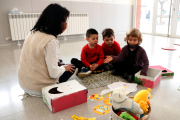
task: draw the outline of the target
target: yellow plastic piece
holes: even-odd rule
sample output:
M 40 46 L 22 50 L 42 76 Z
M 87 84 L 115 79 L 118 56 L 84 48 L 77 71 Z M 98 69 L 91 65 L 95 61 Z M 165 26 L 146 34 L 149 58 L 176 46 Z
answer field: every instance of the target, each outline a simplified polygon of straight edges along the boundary
M 148 90 L 142 90 L 137 93 L 134 98 L 134 102 L 138 103 L 143 111 L 144 111 L 144 113 L 148 112 L 148 109 L 150 104 L 149 100 L 151 99 L 151 94 L 150 93 L 151 89 L 149 87 Z
M 110 108 L 106 106 L 102 105 L 97 105 L 99 106 L 95 106 L 93 109 L 93 111 L 97 114 L 103 115 L 109 113 L 110 112 Z
M 109 102 L 109 98 L 106 98 L 104 101 L 105 104 L 111 106 L 111 103 Z

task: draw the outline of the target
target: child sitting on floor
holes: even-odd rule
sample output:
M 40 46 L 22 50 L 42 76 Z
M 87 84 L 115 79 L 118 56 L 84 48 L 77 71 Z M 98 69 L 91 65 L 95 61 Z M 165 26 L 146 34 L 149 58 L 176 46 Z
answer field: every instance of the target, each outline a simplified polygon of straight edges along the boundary
M 104 54 L 104 58 L 106 58 L 106 56 L 111 56 L 109 55 L 118 56 L 121 51 L 121 48 L 118 42 L 115 41 L 115 37 L 114 32 L 112 29 L 108 28 L 107 28 L 105 29 L 104 29 L 102 33 L 103 41 L 104 41 L 101 46 L 102 46 L 102 47 Z M 107 63 L 105 66 L 105 70 L 108 71 L 114 69 L 111 63 Z
M 98 45 L 98 32 L 94 29 L 88 29 L 86 33 L 86 39 L 89 43 L 85 45 L 82 49 L 81 54 L 81 61 L 77 60 L 79 59 L 73 58 L 72 57 L 71 63 L 72 63 L 76 66 L 77 70 L 76 72 L 78 75 L 78 77 L 85 77 L 92 73 L 92 72 L 95 73 L 100 73 L 104 71 L 104 67 L 103 63 L 104 57 L 103 51 L 100 45 Z
M 125 79 L 126 79 L 130 82 L 132 82 L 134 79 L 134 74 L 141 70 L 141 75 L 147 76 L 148 65 L 149 67 L 149 61 L 146 53 L 144 49 L 140 46 L 139 46 L 142 42 L 142 36 L 141 32 L 137 29 L 136 28 L 132 28 L 126 33 L 126 37 L 124 39 L 125 42 L 127 42 L 127 45 L 122 48 L 122 50 L 118 56 L 107 56 L 107 57 L 104 61 L 104 63 L 108 63 L 112 61 L 114 68 L 115 66 L 115 70 L 113 70 L 111 74 L 114 75 L 120 75 Z

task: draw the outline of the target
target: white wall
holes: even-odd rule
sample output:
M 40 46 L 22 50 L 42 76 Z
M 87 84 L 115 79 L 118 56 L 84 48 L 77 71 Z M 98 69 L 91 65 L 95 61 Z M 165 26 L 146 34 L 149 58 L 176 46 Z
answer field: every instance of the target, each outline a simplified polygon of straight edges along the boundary
M 132 0 L 114 0 L 114 2 L 82 2 L 78 1 L 56 0 L 0 0 L 0 47 L 2 43 L 3 44 L 15 44 L 18 42 L 16 41 L 8 41 L 7 42 L 6 37 L 11 37 L 8 16 L 9 11 L 16 7 L 21 11 L 25 13 L 32 13 L 30 12 L 37 13 L 41 13 L 44 9 L 45 7 L 51 3 L 57 3 L 65 7 L 71 12 L 88 12 L 89 14 L 89 27 L 91 28 L 95 28 L 100 34 L 104 28 L 111 28 L 113 29 L 115 33 L 121 32 L 125 32 L 130 28 L 132 27 L 133 15 L 133 9 Z
M 134 0 L 114 0 L 115 4 L 116 3 L 127 5 L 133 5 L 134 4 Z
M 75 1 L 80 2 L 95 2 L 98 3 L 96 2 L 103 3 L 113 3 L 118 4 L 129 5 L 133 5 L 134 4 L 133 1 L 135 0 L 43 0 L 46 1 L 70 1 L 77 2 Z

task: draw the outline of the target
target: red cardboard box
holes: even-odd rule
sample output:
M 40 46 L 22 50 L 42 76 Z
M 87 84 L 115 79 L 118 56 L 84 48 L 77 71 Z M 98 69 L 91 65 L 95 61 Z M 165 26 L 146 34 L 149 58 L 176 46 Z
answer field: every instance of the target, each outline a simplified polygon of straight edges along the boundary
M 149 68 L 151 68 L 155 69 L 162 70 L 161 76 L 170 76 L 174 75 L 174 72 L 170 70 L 159 65 L 155 65 L 157 66 L 149 66 Z
M 147 75 L 148 76 L 144 76 L 140 75 L 141 71 L 141 70 L 135 74 L 134 80 L 135 82 L 136 83 L 140 85 L 143 85 L 144 87 L 153 88 L 155 87 L 157 83 L 161 80 L 161 76 L 162 70 L 155 69 L 151 68 L 148 68 Z
M 85 87 L 75 80 L 71 80 L 63 83 L 53 85 L 42 88 L 43 101 L 45 102 L 48 107 L 52 112 L 53 113 L 64 110 L 65 109 L 81 104 L 87 102 L 87 89 Z

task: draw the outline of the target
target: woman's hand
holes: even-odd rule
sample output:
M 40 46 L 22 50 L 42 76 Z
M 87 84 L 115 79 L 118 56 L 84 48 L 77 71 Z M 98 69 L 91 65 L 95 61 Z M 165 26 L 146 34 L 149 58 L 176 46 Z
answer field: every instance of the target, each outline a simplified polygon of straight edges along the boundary
M 112 61 L 114 59 L 110 56 L 106 56 L 106 60 L 105 58 L 104 63 L 108 63 Z
M 71 64 L 67 64 L 69 65 L 64 65 L 65 70 L 71 72 L 72 73 L 76 70 L 74 68 L 76 67 Z

